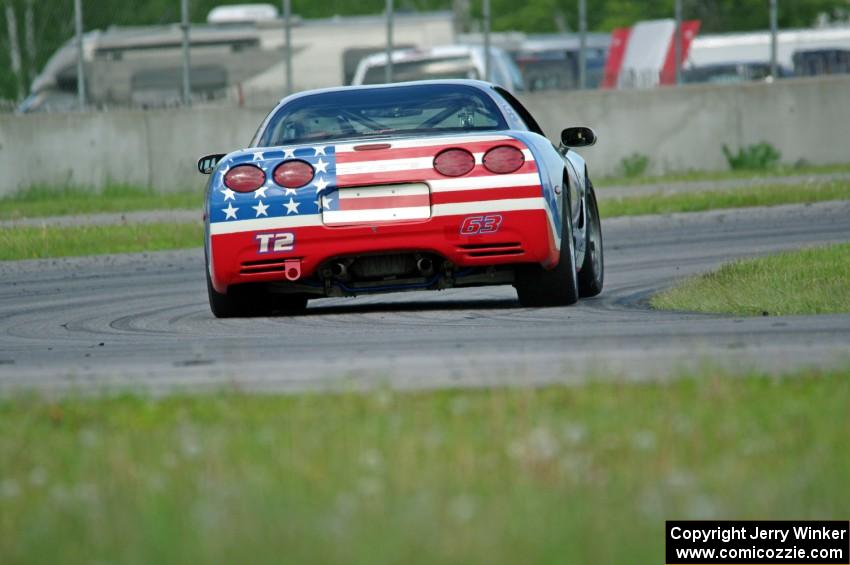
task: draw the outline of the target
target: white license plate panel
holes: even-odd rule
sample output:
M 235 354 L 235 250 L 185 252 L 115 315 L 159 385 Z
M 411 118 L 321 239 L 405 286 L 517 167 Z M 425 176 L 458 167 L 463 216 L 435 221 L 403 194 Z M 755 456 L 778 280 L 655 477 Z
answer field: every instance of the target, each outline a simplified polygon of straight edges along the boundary
M 369 224 L 392 222 L 425 220 L 431 218 L 430 190 L 427 184 L 420 183 L 341 188 L 326 196 L 329 201 L 324 202 L 322 216 L 323 224 L 330 226 Z

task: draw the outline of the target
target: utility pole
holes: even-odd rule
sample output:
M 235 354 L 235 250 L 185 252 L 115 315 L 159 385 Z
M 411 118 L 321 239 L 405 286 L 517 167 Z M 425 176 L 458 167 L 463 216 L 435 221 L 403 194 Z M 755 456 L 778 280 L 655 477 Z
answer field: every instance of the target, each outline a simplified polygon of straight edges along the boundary
M 683 54 L 683 48 L 682 25 L 683 21 L 682 4 L 682 0 L 675 0 L 675 27 L 674 46 L 675 84 L 678 86 L 682 84 L 682 78 L 681 74 Z
M 81 0 L 75 0 L 75 29 L 77 49 L 77 84 L 79 109 L 82 110 L 86 108 L 86 97 L 85 74 L 83 43 L 83 21 L 82 4 Z
M 5 5 L 5 17 L 7 25 L 7 31 L 9 39 L 9 48 L 11 69 L 16 79 L 19 100 L 25 96 L 25 80 L 23 74 L 21 56 L 17 28 L 17 20 L 13 5 L 7 1 Z
M 456 40 L 459 35 L 469 31 L 470 5 L 470 0 L 453 0 L 454 24 L 454 35 Z
M 388 84 L 393 82 L 393 64 L 392 60 L 393 44 L 393 27 L 394 23 L 393 19 L 394 15 L 394 11 L 393 0 L 386 0 L 386 52 L 385 81 Z
M 778 79 L 778 0 L 770 0 L 770 30 L 771 35 L 770 58 L 770 62 L 771 76 L 774 81 Z
M 285 51 L 286 77 L 286 95 L 292 94 L 293 90 L 292 48 L 291 35 L 291 0 L 283 0 L 284 29 L 285 43 L 284 47 Z
M 26 54 L 28 83 L 32 81 L 37 72 L 36 65 L 36 58 L 37 52 L 35 34 L 34 7 L 34 0 L 27 0 L 25 6 L 24 26 L 25 34 L 24 46 Z
M 181 0 L 181 19 L 182 41 L 183 68 L 182 93 L 182 101 L 184 105 L 191 106 L 191 85 L 190 36 L 189 13 L 189 0 Z
M 586 74 L 587 62 L 587 19 L 586 0 L 579 0 L 579 37 L 580 41 L 579 58 L 579 89 L 583 90 L 587 88 L 587 78 Z
M 491 65 L 490 42 L 491 19 L 490 0 L 483 0 L 483 32 L 484 64 L 484 80 L 489 81 L 491 80 Z

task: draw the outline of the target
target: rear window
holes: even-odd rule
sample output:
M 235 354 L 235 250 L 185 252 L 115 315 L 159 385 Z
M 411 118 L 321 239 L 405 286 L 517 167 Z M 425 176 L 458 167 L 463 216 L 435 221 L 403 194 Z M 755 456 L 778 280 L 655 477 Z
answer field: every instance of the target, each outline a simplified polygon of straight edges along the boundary
M 488 131 L 507 129 L 507 124 L 499 109 L 492 99 L 474 87 L 462 85 L 433 84 L 345 90 L 315 94 L 296 99 L 278 109 L 269 122 L 256 146 L 271 146 L 355 138 L 440 133 Z

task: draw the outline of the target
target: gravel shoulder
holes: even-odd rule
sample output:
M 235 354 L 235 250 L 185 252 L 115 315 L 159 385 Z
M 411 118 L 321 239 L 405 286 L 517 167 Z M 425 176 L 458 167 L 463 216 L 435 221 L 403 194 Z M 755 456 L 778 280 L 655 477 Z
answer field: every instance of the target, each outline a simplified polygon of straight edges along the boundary
M 203 212 L 199 209 L 189 209 L 185 210 L 159 210 L 116 213 L 106 213 L 26 218 L 0 221 L 0 229 L 18 227 L 74 227 L 92 225 L 110 225 L 156 223 L 190 223 L 203 221 Z
M 599 200 L 656 195 L 665 195 L 713 191 L 728 191 L 765 186 L 811 186 L 843 181 L 850 181 L 850 173 L 840 173 L 820 174 L 777 177 L 757 177 L 749 179 L 741 179 L 656 183 L 644 185 L 620 185 L 602 186 L 597 189 Z

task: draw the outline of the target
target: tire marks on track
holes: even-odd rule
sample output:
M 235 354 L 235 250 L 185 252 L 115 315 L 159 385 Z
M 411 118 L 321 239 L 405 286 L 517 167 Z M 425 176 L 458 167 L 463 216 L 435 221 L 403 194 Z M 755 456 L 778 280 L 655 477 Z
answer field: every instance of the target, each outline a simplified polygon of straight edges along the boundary
M 831 366 L 849 361 L 850 316 L 749 318 L 653 311 L 645 305 L 650 295 L 680 278 L 712 268 L 728 259 L 850 239 L 850 202 L 604 220 L 607 287 L 601 296 L 568 308 L 520 309 L 511 286 L 319 300 L 302 316 L 216 321 L 206 306 L 202 250 L 0 264 L 0 388 L 32 387 L 93 389 L 136 388 L 158 391 L 181 389 L 203 390 L 220 386 L 272 390 L 299 390 L 332 386 L 372 386 L 383 383 L 401 387 L 480 386 L 580 381 L 589 374 L 626 378 L 655 378 L 709 362 L 733 369 L 755 367 L 778 373 L 806 366 Z

